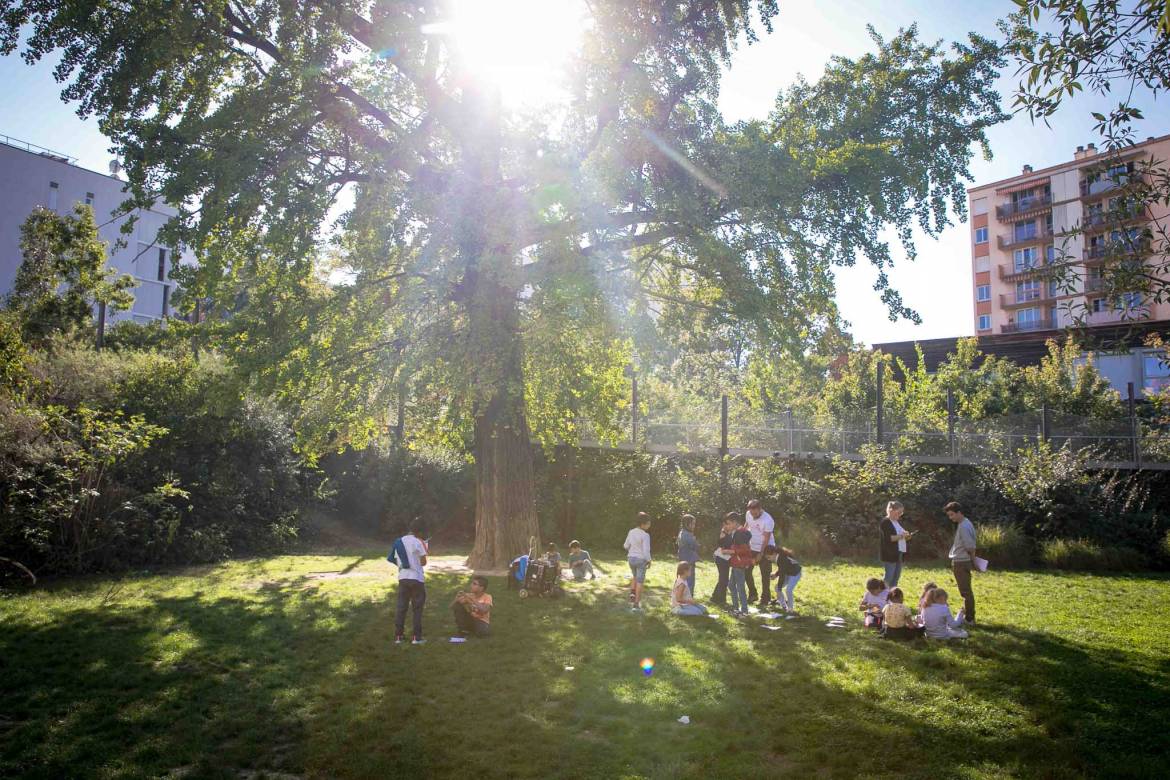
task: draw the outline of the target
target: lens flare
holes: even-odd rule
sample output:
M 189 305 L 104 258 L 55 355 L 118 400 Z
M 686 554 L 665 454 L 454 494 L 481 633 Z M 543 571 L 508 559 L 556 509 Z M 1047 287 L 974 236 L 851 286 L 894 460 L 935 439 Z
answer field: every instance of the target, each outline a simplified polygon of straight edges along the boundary
M 640 666 L 643 674 L 648 677 L 652 675 L 654 670 L 655 662 L 653 658 L 648 657 L 641 659 Z

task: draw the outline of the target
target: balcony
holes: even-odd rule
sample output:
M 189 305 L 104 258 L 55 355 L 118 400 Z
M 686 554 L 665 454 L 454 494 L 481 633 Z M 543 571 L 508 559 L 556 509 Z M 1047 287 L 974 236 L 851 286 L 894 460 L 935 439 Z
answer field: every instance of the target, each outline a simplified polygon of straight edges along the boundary
M 998 221 L 1006 221 L 1013 220 L 1027 213 L 1050 209 L 1053 200 L 1050 193 L 996 206 L 996 214 Z
M 999 280 L 1006 282 L 1016 282 L 1037 277 L 1050 272 L 1058 263 L 1040 263 L 1030 266 L 1017 266 L 1013 263 L 1004 263 L 997 266 Z
M 1055 317 L 1051 316 L 1038 320 L 1033 320 L 1025 322 L 1013 322 L 1000 326 L 1001 333 L 1005 334 L 1040 331 L 1060 329 Z
M 1046 227 L 1041 227 L 1031 231 L 1027 231 L 1023 233 L 1013 233 L 1008 236 L 997 236 L 997 244 L 1000 249 L 1004 250 L 1026 245 L 1040 243 L 1051 240 L 1053 236 L 1052 230 Z
M 1033 306 L 1047 300 L 1048 296 L 1045 293 L 1045 289 L 1040 289 L 1028 290 L 1021 293 L 1017 292 L 1002 294 L 999 296 L 1000 308 L 1005 309 L 1010 309 Z
M 1087 263 L 1098 263 L 1109 259 L 1122 260 L 1144 256 L 1150 252 L 1150 241 L 1143 239 L 1128 244 L 1123 240 L 1113 243 L 1096 244 L 1086 247 L 1083 251 L 1083 260 Z
M 1121 190 L 1141 180 L 1141 176 L 1132 172 L 1118 173 L 1112 177 L 1103 178 L 1095 181 L 1084 179 L 1080 181 L 1080 198 L 1092 198 Z
M 1105 280 L 1101 277 L 1089 277 L 1085 279 L 1084 286 L 1085 293 L 1099 292 L 1105 289 Z

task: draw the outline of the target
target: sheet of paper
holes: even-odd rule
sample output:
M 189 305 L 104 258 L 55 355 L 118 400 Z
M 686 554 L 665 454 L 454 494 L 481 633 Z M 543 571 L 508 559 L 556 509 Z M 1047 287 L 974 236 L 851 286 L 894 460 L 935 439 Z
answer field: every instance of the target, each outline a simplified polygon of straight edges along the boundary
M 976 556 L 973 560 L 973 564 L 975 568 L 981 572 L 986 572 L 988 568 L 988 562 L 986 559 Z
M 464 643 L 468 640 L 464 637 L 451 637 L 449 641 L 451 643 Z
M 782 629 L 777 625 L 762 625 L 761 627 L 768 630 L 775 631 Z

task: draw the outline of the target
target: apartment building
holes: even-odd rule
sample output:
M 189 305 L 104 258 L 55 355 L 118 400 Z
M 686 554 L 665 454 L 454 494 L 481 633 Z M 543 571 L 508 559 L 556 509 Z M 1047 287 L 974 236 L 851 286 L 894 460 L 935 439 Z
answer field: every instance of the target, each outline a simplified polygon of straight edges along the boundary
M 126 183 L 117 177 L 82 168 L 66 155 L 0 134 L 0 296 L 10 291 L 21 262 L 20 227 L 35 207 L 41 206 L 62 214 L 70 214 L 77 203 L 88 203 L 94 210 L 100 234 L 108 245 L 108 264 L 119 272 L 133 276 L 137 284 L 133 291 L 135 300 L 131 310 L 109 315 L 108 323 L 125 320 L 146 323 L 163 319 L 172 314 L 171 299 L 175 285 L 171 278 L 172 250 L 156 243 L 157 232 L 175 212 L 164 204 L 157 204 L 148 210 L 138 211 L 133 234 L 126 237 L 119 231 L 128 218 L 112 216 L 126 198 L 124 191 Z M 118 248 L 119 238 L 127 245 Z
M 1072 326 L 1096 326 L 1170 319 L 1170 304 L 1144 301 L 1140 293 L 1106 289 L 1102 268 L 1111 262 L 1146 262 L 1150 243 L 1141 239 L 1147 225 L 1170 214 L 1165 206 L 1157 205 L 1151 209 L 1130 209 L 1124 196 L 1141 174 L 1141 160 L 1170 161 L 1170 134 L 1139 143 L 1115 157 L 1099 153 L 1094 144 L 1078 147 L 1071 161 L 1037 171 L 1025 165 L 1021 175 L 969 189 L 975 331 L 978 336 L 1034 332 L 1043 339 L 1052 336 L 1048 332 Z

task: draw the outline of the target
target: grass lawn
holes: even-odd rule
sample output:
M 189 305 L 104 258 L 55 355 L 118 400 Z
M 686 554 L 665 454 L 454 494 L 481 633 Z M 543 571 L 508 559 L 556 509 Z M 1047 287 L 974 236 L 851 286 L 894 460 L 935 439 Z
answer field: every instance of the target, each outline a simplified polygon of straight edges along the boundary
M 967 642 L 902 645 L 882 641 L 860 627 L 854 607 L 874 567 L 808 564 L 797 592 L 799 618 L 765 631 L 763 621 L 673 617 L 666 608 L 673 567 L 666 560 L 651 568 L 646 612 L 631 613 L 619 593 L 626 571 L 623 560 L 600 560 L 609 576 L 595 583 L 571 584 L 567 599 L 522 601 L 495 578 L 494 638 L 452 646 L 449 601 L 464 576 L 429 574 L 425 646 L 392 645 L 394 579 L 380 549 L 326 556 L 289 556 L 118 578 L 72 580 L 0 599 L 0 777 L 667 777 L 854 776 L 925 777 L 1166 777 L 1170 770 L 1170 632 L 1167 628 L 1170 580 L 1161 576 L 1101 576 L 1053 573 L 988 573 L 975 579 L 981 624 Z M 910 567 L 901 584 L 915 595 L 928 577 L 955 591 L 945 570 Z M 698 596 L 709 596 L 715 580 L 712 564 L 700 570 Z M 849 619 L 846 631 L 823 626 L 830 614 Z M 654 676 L 642 676 L 639 660 L 656 658 Z

